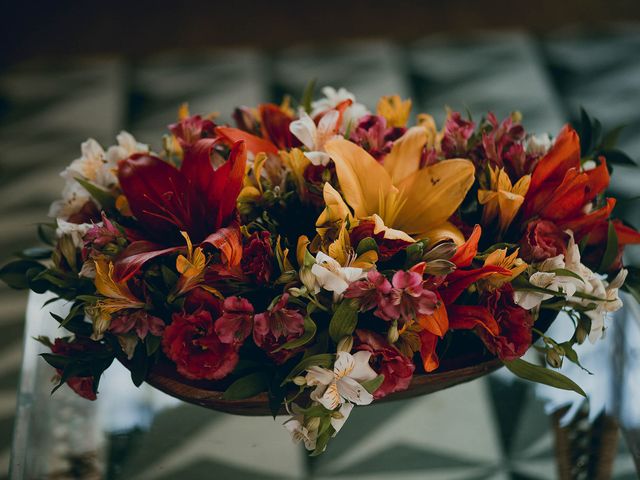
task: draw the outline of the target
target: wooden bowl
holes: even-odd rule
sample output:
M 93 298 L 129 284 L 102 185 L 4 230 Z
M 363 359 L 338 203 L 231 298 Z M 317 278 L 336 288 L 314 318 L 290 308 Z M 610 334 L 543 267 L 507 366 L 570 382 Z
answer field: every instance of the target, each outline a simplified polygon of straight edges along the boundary
M 271 416 L 271 411 L 269 407 L 267 393 L 262 393 L 250 398 L 239 400 L 226 400 L 222 398 L 223 392 L 219 383 L 204 381 L 192 381 L 181 377 L 168 361 L 156 364 L 148 374 L 146 382 L 163 392 L 187 402 L 207 408 L 233 414 L 247 416 Z M 497 370 L 503 364 L 497 359 L 490 359 L 477 364 L 452 370 L 425 374 L 415 374 L 408 389 L 403 391 L 393 393 L 375 402 L 376 403 L 409 398 L 436 392 L 452 386 L 473 380 Z M 285 414 L 284 408 L 279 413 Z
M 496 370 L 502 366 L 502 362 L 488 353 L 478 338 L 470 332 L 453 332 L 451 341 L 439 353 L 441 360 L 440 367 L 433 373 L 415 373 L 408 389 L 388 395 L 381 399 L 375 401 L 375 403 L 411 398 L 432 393 L 479 378 Z M 184 401 L 207 408 L 232 414 L 248 416 L 268 416 L 272 414 L 269 406 L 267 393 L 262 393 L 250 398 L 239 400 L 226 400 L 221 397 L 228 383 L 187 379 L 178 374 L 173 363 L 165 358 L 152 367 L 145 381 L 160 391 Z M 545 332 L 555 318 L 554 314 L 546 310 L 536 322 L 536 327 Z M 126 360 L 119 359 L 126 366 Z M 279 412 L 285 414 L 284 407 Z M 538 339 L 534 334 L 534 341 Z

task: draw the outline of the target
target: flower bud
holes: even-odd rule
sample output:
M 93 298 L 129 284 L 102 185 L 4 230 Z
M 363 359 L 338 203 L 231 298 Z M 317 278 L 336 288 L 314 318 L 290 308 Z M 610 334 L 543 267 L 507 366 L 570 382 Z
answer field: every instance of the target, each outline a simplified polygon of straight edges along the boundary
M 453 263 L 448 260 L 441 259 L 438 259 L 428 262 L 425 268 L 424 273 L 438 276 L 442 275 L 446 275 L 454 271 L 456 267 Z
M 314 431 L 318 430 L 320 426 L 321 420 L 319 417 L 311 417 L 306 423 L 305 421 L 305 425 L 309 431 Z
M 300 288 L 296 287 L 293 287 L 289 288 L 288 292 L 294 297 L 298 297 L 303 296 L 307 293 L 307 289 L 304 286 Z
M 300 279 L 306 288 L 311 292 L 316 292 L 317 280 L 314 274 L 312 273 L 310 268 L 304 267 L 300 269 L 299 275 Z
M 552 348 L 546 351 L 546 360 L 549 365 L 554 368 L 559 368 L 562 366 L 563 360 L 562 356 L 554 349 Z
M 576 342 L 580 345 L 584 343 L 584 342 L 588 336 L 589 332 L 585 329 L 583 325 L 579 324 L 577 328 L 576 327 L 575 336 Z
M 446 241 L 441 243 L 440 243 L 431 249 L 423 256 L 423 260 L 429 263 L 435 260 L 441 259 L 446 260 L 450 259 L 454 255 L 457 250 L 457 247 L 455 243 L 450 241 Z
M 393 344 L 397 341 L 399 337 L 398 324 L 397 320 L 395 320 L 392 325 L 389 329 L 387 334 L 387 338 L 389 342 L 389 343 Z
M 338 343 L 337 348 L 337 352 L 347 352 L 347 353 L 351 352 L 351 351 L 353 347 L 353 337 L 349 335 L 342 338 Z
M 306 385 L 306 378 L 303 376 L 297 376 L 293 378 L 293 383 L 298 386 L 302 386 Z

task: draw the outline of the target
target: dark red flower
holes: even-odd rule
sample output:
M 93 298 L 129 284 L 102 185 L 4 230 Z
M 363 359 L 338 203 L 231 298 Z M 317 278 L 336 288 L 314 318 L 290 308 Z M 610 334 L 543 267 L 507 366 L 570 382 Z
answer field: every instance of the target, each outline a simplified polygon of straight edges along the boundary
M 251 334 L 253 326 L 253 318 L 254 308 L 248 300 L 236 296 L 232 296 L 225 299 L 223 305 L 223 315 L 215 321 L 215 331 L 221 341 L 225 343 L 242 344 L 247 337 Z
M 141 339 L 145 339 L 148 333 L 150 333 L 155 336 L 161 336 L 165 327 L 163 320 L 149 314 L 143 310 L 135 310 L 130 313 L 126 313 L 113 317 L 109 326 L 109 331 L 116 334 L 123 334 L 135 330 L 136 335 Z
M 469 148 L 468 141 L 475 129 L 475 124 L 471 121 L 463 120 L 459 112 L 452 112 L 446 120 L 445 125 L 443 138 L 441 142 L 441 149 L 446 158 L 451 158 L 458 157 L 467 153 Z
M 350 233 L 350 243 L 356 248 L 360 241 L 369 237 L 374 239 L 378 247 L 379 260 L 384 261 L 388 260 L 396 254 L 411 244 L 411 243 L 398 239 L 393 240 L 385 239 L 384 232 L 374 233 L 375 227 L 375 222 L 372 220 L 362 220 Z
M 284 349 L 274 352 L 279 347 L 288 342 L 301 336 L 304 332 L 304 316 L 296 309 L 290 309 L 286 307 L 288 301 L 289 295 L 285 293 L 277 304 L 269 311 L 255 315 L 254 320 L 254 328 L 253 335 L 255 343 L 262 349 L 278 364 L 282 364 L 298 352 L 297 350 L 290 350 Z
M 219 380 L 230 374 L 236 366 L 239 358 L 236 345 L 222 343 L 214 329 L 214 318 L 208 310 L 200 309 L 192 313 L 182 312 L 173 314 L 171 324 L 166 327 L 162 340 L 162 347 L 164 352 L 176 365 L 177 371 L 186 378 L 193 379 Z
M 379 374 L 384 375 L 384 381 L 373 395 L 375 399 L 381 398 L 391 393 L 407 389 L 411 381 L 415 367 L 412 361 L 401 353 L 397 348 L 390 344 L 379 334 L 366 330 L 356 330 L 356 339 L 355 350 L 359 351 L 362 350 L 372 353 L 370 361 L 372 368 Z
M 208 119 L 204 119 L 199 115 L 196 115 L 186 118 L 175 124 L 170 125 L 169 128 L 172 133 L 178 140 L 183 149 L 192 145 L 202 138 L 211 138 L 215 136 L 215 130 L 216 126 L 212 120 Z
M 245 241 L 240 265 L 242 273 L 258 284 L 266 284 L 270 281 L 273 270 L 274 253 L 271 243 L 271 237 L 269 232 L 265 231 L 255 232 Z
M 532 343 L 532 329 L 534 321 L 530 312 L 515 304 L 513 298 L 513 288 L 507 283 L 502 288 L 495 290 L 488 295 L 485 301 L 486 306 L 495 319 L 499 327 L 499 335 L 493 335 L 485 329 L 477 329 L 478 334 L 489 350 L 503 360 L 514 360 L 524 355 Z
M 299 141 L 290 131 L 289 126 L 294 119 L 276 104 L 261 104 L 258 109 L 259 114 L 262 137 L 271 141 L 274 145 L 280 149 L 290 149 L 302 145 Z
M 93 350 L 97 350 L 97 344 L 91 340 L 78 338 L 71 342 L 66 338 L 56 338 L 51 346 L 51 350 L 53 354 L 68 357 L 73 357 Z M 95 389 L 94 378 L 91 376 L 77 376 L 66 379 L 66 383 L 75 393 L 84 398 L 93 401 L 97 399 Z M 61 376 L 63 372 L 59 369 L 56 369 L 57 374 Z
M 538 219 L 528 223 L 523 237 L 520 242 L 522 258 L 530 262 L 538 262 L 561 254 L 565 254 L 569 238 L 554 222 Z
M 386 119 L 379 115 L 364 115 L 358 122 L 351 134 L 350 140 L 359 145 L 373 156 L 376 160 L 382 161 L 387 154 L 392 150 L 393 142 L 398 139 L 406 132 L 406 128 L 402 127 L 387 127 Z
M 361 280 L 351 283 L 344 293 L 345 298 L 358 298 L 361 311 L 369 311 L 381 305 L 383 296 L 389 295 L 392 289 L 392 285 L 384 275 L 376 270 L 370 270 L 367 274 L 366 279 Z
M 161 159 L 148 154 L 135 154 L 119 163 L 118 176 L 122 190 L 128 200 L 130 208 L 138 221 L 140 234 L 146 239 L 133 242 L 120 256 L 116 264 L 116 277 L 120 280 L 130 278 L 147 260 L 172 251 L 185 243 L 180 231 L 187 232 L 194 244 L 208 243 L 221 250 L 227 262 L 239 262 L 240 254 L 232 252 L 239 242 L 231 242 L 234 238 L 239 240 L 239 236 L 228 230 L 238 230 L 234 224 L 237 216 L 236 201 L 242 186 L 246 161 L 246 150 L 243 142 L 234 143 L 226 162 L 215 170 L 210 159 L 210 154 L 220 139 L 210 139 L 204 138 L 184 147 L 184 158 L 180 169 Z

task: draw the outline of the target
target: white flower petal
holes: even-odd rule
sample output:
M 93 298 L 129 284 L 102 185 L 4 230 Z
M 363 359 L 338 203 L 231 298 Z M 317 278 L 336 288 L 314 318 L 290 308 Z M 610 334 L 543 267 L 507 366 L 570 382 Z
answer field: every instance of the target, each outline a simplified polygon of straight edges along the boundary
M 352 372 L 350 373 L 349 377 L 359 382 L 362 382 L 372 380 L 378 376 L 378 375 L 371 367 L 369 363 L 371 356 L 371 352 L 365 351 L 359 351 L 352 355 L 355 361 L 355 365 Z
M 351 403 L 358 405 L 367 405 L 373 402 L 373 395 L 368 392 L 362 385 L 352 378 L 348 377 L 344 377 L 336 381 L 338 395 Z
M 310 150 L 316 150 L 316 144 L 317 128 L 312 118 L 307 114 L 303 112 L 298 120 L 291 122 L 289 129 L 292 134 L 296 137 Z
M 304 154 L 314 166 L 327 166 L 331 159 L 327 153 L 320 151 L 311 151 L 309 152 L 305 152 Z
M 342 417 L 338 418 L 332 416 L 330 422 L 335 431 L 334 436 L 338 433 L 348 418 L 353 408 L 353 404 L 347 402 L 342 405 L 338 411 Z

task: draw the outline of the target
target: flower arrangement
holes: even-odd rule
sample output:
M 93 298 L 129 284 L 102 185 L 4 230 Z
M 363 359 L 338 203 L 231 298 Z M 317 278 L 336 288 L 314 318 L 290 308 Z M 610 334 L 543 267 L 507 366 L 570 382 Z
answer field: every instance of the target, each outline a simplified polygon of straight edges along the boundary
M 602 136 L 600 124 L 583 113 L 580 131 L 566 125 L 556 137 L 526 134 L 517 112 L 500 122 L 491 112 L 478 123 L 450 110 L 441 130 L 429 114 L 417 114 L 415 125 L 408 127 L 412 102 L 395 95 L 381 98 L 373 114 L 349 92 L 327 87 L 315 102 L 310 87 L 297 105 L 288 97 L 281 103 L 234 110 L 235 128 L 181 109 L 178 122 L 171 125 L 158 154 L 123 131 L 106 151 L 92 138 L 82 144 L 82 155 L 65 168 L 63 197 L 52 204 L 50 214 L 56 221 L 37 230 L 46 247 L 29 249 L 0 271 L 2 280 L 14 287 L 50 292 L 71 304 L 67 317 L 53 316 L 71 335 L 61 339 L 38 338 L 52 350 L 42 357 L 57 370 L 57 387 L 65 383 L 87 399 L 95 399 L 101 374 L 117 358 L 129 368 L 136 386 L 159 364 L 169 364 L 183 380 L 216 382 L 229 402 L 267 392 L 274 415 L 284 407 L 292 416 L 283 425 L 314 454 L 319 454 L 347 420 L 352 408 L 409 388 L 414 376 L 439 371 L 440 361 L 471 347 L 496 358 L 521 377 L 580 392 L 580 387 L 556 371 L 521 359 L 535 341 L 550 367 L 579 360 L 572 346 L 603 336 L 606 314 L 622 307 L 618 294 L 629 271 L 621 266 L 624 245 L 640 242 L 640 233 L 610 216 L 617 200 L 604 197 L 612 165 L 606 160 L 625 158 L 613 145 L 616 131 Z M 576 329 L 572 339 L 547 338 L 539 319 L 542 312 L 567 312 Z

